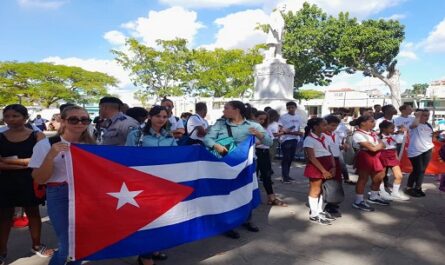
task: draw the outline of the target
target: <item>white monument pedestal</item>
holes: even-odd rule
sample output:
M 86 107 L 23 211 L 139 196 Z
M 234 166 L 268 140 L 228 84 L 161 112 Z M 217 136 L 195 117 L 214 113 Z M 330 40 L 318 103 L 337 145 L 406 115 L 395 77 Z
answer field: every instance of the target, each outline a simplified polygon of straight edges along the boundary
M 268 106 L 280 112 L 281 114 L 286 112 L 286 103 L 289 101 L 295 101 L 293 96 L 294 78 L 295 73 L 294 66 L 286 63 L 286 60 L 274 58 L 275 59 L 266 60 L 262 63 L 255 66 L 254 74 L 255 80 L 255 85 L 254 96 L 251 101 L 252 105 L 261 110 Z

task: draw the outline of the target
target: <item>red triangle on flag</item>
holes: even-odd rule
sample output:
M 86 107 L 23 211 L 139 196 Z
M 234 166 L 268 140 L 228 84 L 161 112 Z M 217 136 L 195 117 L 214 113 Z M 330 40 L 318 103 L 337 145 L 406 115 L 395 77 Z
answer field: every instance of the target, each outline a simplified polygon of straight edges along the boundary
M 74 198 L 75 242 L 75 260 L 81 259 L 89 256 L 127 237 L 153 221 L 191 194 L 194 189 L 148 174 L 144 173 L 128 167 L 103 158 L 72 145 L 71 152 L 73 166 Z

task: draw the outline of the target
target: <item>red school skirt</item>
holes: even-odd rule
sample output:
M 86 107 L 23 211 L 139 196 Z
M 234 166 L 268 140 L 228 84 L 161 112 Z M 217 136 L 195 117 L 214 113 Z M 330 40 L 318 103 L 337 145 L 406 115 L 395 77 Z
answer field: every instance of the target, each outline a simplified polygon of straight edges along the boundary
M 397 158 L 397 153 L 396 149 L 390 149 L 388 150 L 382 150 L 380 156 L 380 160 L 384 168 L 385 167 L 391 167 L 398 166 L 400 165 L 400 161 Z
M 356 162 L 355 166 L 358 171 L 363 170 L 370 171 L 368 172 L 376 173 L 382 171 L 384 168 L 380 160 L 380 152 L 372 152 L 364 150 L 360 150 L 357 155 L 356 158 Z
M 304 176 L 311 179 L 324 179 L 322 172 L 309 161 L 306 166 L 304 172 Z M 334 166 L 332 162 L 332 156 L 326 156 L 322 157 L 317 157 L 318 160 L 324 168 L 328 171 Z

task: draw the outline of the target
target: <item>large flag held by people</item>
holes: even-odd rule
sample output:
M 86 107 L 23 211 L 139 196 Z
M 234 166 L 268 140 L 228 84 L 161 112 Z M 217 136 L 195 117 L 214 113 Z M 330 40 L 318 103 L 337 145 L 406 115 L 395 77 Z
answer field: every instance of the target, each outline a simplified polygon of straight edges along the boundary
M 254 138 L 250 137 L 222 159 L 218 159 L 201 146 L 159 147 L 129 147 L 82 145 L 72 145 L 70 153 L 67 157 L 69 172 L 69 235 L 70 259 L 75 260 L 93 260 L 131 256 L 161 250 L 222 233 L 238 226 L 246 221 L 252 209 L 260 203 L 258 184 L 255 176 L 254 153 Z

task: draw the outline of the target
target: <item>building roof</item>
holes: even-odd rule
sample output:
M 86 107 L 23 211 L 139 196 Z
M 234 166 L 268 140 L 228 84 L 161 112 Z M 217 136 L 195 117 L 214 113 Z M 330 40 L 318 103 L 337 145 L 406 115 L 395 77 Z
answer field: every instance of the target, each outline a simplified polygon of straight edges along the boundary
M 445 80 L 434 80 L 436 81 L 432 81 L 430 85 L 433 86 L 438 86 L 445 85 Z

